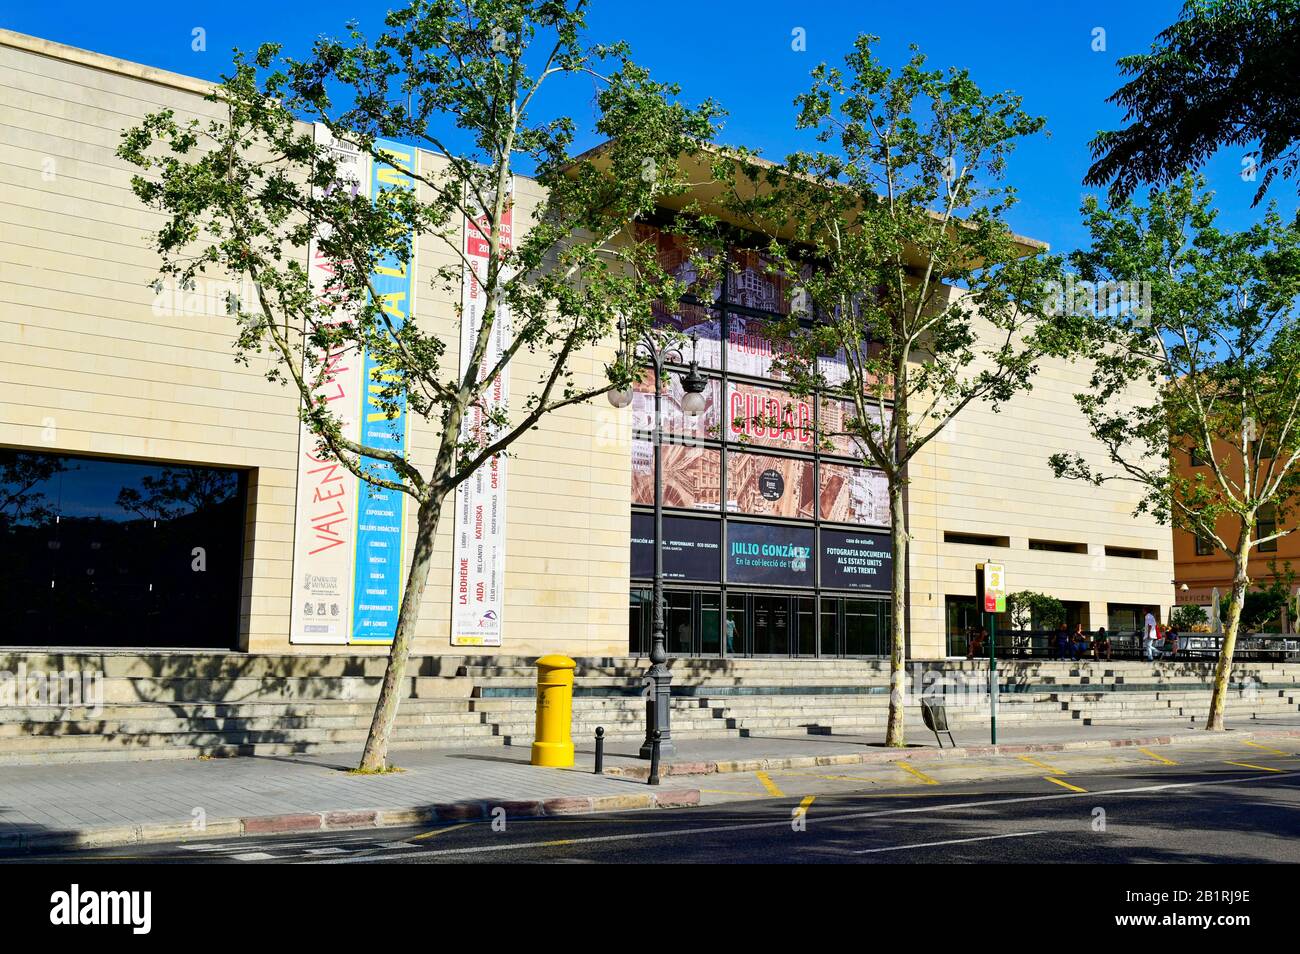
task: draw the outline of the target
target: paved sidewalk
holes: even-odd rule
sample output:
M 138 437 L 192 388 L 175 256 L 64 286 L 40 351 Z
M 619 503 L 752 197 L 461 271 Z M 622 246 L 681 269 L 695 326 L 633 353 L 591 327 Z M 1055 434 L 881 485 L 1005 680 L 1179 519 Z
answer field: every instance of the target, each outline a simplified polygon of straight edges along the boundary
M 1204 740 L 1213 736 L 1170 723 L 1009 729 L 1000 733 L 998 749 L 989 747 L 986 733 L 957 732 L 958 748 L 938 749 L 932 735 L 913 734 L 909 749 L 883 749 L 879 739 L 842 736 L 763 737 L 678 742 L 676 755 L 666 761 L 664 785 L 645 785 L 646 763 L 636 757 L 636 744 L 610 743 L 606 756 L 607 775 L 593 775 L 591 741 L 581 742 L 572 770 L 529 766 L 529 746 L 497 747 L 462 750 L 397 750 L 393 758 L 405 771 L 381 776 L 350 776 L 357 753 L 180 761 L 176 760 L 17 766 L 0 768 L 0 852 L 59 847 L 98 847 L 146 842 L 293 832 L 384 827 L 485 818 L 499 805 L 514 817 L 680 807 L 698 804 L 707 774 L 907 760 L 953 759 Z M 1237 739 L 1300 736 L 1300 719 L 1246 721 L 1229 731 Z

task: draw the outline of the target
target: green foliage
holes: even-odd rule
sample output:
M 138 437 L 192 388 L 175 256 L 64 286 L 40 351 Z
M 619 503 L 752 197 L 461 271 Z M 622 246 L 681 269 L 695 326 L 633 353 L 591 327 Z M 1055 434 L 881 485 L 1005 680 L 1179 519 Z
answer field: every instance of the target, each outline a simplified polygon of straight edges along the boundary
M 1208 615 L 1204 608 L 1193 604 L 1185 604 L 1174 607 L 1170 616 L 1170 624 L 1177 630 L 1184 632 L 1191 631 L 1195 626 L 1208 624 Z
M 1283 607 L 1288 606 L 1294 586 L 1295 575 L 1289 562 L 1285 563 L 1285 569 L 1279 570 L 1276 561 L 1270 561 L 1270 577 L 1256 588 L 1247 591 L 1244 598 L 1241 616 L 1241 625 L 1251 632 L 1279 627 Z M 1221 613 L 1226 615 L 1231 601 L 1225 597 L 1221 602 Z
M 344 38 L 319 38 L 303 61 L 283 56 L 278 42 L 235 56 L 233 71 L 209 98 L 223 107 L 220 119 L 182 121 L 171 111 L 156 112 L 125 134 L 118 153 L 142 170 L 132 183 L 138 197 L 165 217 L 156 239 L 164 276 L 186 286 L 206 275 L 240 279 L 255 291 L 230 299 L 241 361 L 264 350 L 272 356 L 268 377 L 292 384 L 301 394 L 303 417 L 326 451 L 363 479 L 433 502 L 553 411 L 629 382 L 638 371 L 627 351 L 607 369 L 607 381 L 577 382 L 573 356 L 649 321 L 651 301 L 680 293 L 651 250 L 635 242 L 634 224 L 688 187 L 678 161 L 711 137 L 720 112 L 711 101 L 692 109 L 677 101 L 678 87 L 656 81 L 630 58 L 625 44 L 593 45 L 584 40 L 586 0 L 412 0 L 407 7 L 387 14 L 382 31 L 370 39 L 352 25 Z M 417 311 L 399 329 L 380 307 L 369 277 L 387 255 L 405 256 L 414 236 L 425 262 L 442 259 L 416 305 L 459 300 L 464 260 L 462 220 L 472 217 L 492 254 L 483 286 L 485 310 L 462 368 L 444 366 L 448 322 Z M 375 397 L 390 417 L 402 406 L 431 422 L 440 436 L 430 466 L 423 468 L 399 453 L 349 440 L 324 395 L 333 356 L 365 351 L 388 370 Z M 390 189 L 376 199 L 337 187 L 339 160 L 303 123 L 321 123 L 336 137 L 385 162 L 375 140 L 387 138 L 441 153 L 446 162 L 414 172 L 415 190 Z M 543 89 L 567 80 L 595 90 L 589 134 L 611 140 L 603 150 L 575 155 L 571 147 L 582 130 L 574 117 L 547 111 Z M 544 188 L 539 205 L 510 232 L 510 186 L 516 170 L 530 173 Z M 512 407 L 484 406 L 489 386 L 520 353 L 543 370 L 515 376 Z M 324 294 L 309 287 L 305 253 L 313 235 L 336 272 Z M 510 339 L 500 359 L 488 365 L 489 344 L 501 305 L 509 303 Z M 462 422 L 471 408 L 485 409 L 484 426 L 462 435 Z M 366 457 L 392 465 L 398 478 L 385 479 Z
M 1065 622 L 1067 616 L 1065 604 L 1055 597 L 1037 592 L 1025 590 L 1007 595 L 1007 611 L 1011 618 L 1013 626 L 1023 631 L 1033 625 L 1041 629 L 1050 630 L 1055 629 Z
M 1088 185 L 1110 185 L 1113 198 L 1127 199 L 1141 183 L 1169 183 L 1189 168 L 1199 168 L 1219 147 L 1242 147 L 1265 170 L 1254 200 L 1258 204 L 1278 170 L 1291 177 L 1300 160 L 1300 84 L 1300 0 L 1194 0 L 1185 4 L 1179 20 L 1160 34 L 1149 53 L 1120 58 L 1121 73 L 1132 78 L 1109 99 L 1126 109 L 1124 128 L 1099 134 L 1091 144 L 1095 161 L 1084 180 Z
M 910 460 L 967 406 L 980 400 L 996 405 L 1030 386 L 1038 358 L 1069 347 L 1062 321 L 1048 322 L 1042 289 L 1059 276 L 1060 261 L 1014 235 L 1005 221 L 1016 194 L 1003 180 L 1006 161 L 1019 141 L 1041 131 L 1045 121 L 1022 111 L 1019 96 L 981 91 L 964 69 L 930 70 L 919 51 L 900 71 L 892 72 L 874 56 L 875 37 L 860 36 L 843 69 L 822 65 L 814 69 L 812 90 L 797 98 L 797 128 L 813 133 L 821 149 L 790 155 L 782 165 L 764 164 L 747 155 L 729 157 L 729 174 L 742 182 L 732 203 L 738 218 L 768 237 L 767 251 L 798 281 L 805 305 L 767 331 L 780 344 L 781 364 L 799 392 L 819 388 L 852 404 L 855 413 L 845 431 L 859 443 L 864 460 L 900 482 Z M 847 380 L 826 381 L 816 359 L 827 354 L 846 356 Z
M 1095 437 L 1105 447 L 1110 467 L 1104 469 L 1076 454 L 1055 454 L 1050 462 L 1057 475 L 1100 484 L 1108 480 L 1134 481 L 1144 492 L 1137 508 L 1211 540 L 1230 555 L 1248 551 L 1262 542 L 1253 535 L 1261 507 L 1275 505 L 1282 536 L 1289 501 L 1300 486 L 1295 464 L 1300 457 L 1300 329 L 1294 305 L 1300 290 L 1300 230 L 1270 209 L 1260 222 L 1240 232 L 1221 231 L 1202 182 L 1187 176 L 1166 191 L 1152 191 L 1146 208 L 1126 202 L 1108 210 L 1089 198 L 1083 209 L 1092 245 L 1073 257 L 1080 279 L 1099 284 L 1139 280 L 1148 284 L 1149 306 L 1090 311 L 1085 317 L 1097 354 L 1089 389 L 1075 396 Z M 1206 465 L 1188 470 L 1175 466 L 1173 454 L 1193 454 Z

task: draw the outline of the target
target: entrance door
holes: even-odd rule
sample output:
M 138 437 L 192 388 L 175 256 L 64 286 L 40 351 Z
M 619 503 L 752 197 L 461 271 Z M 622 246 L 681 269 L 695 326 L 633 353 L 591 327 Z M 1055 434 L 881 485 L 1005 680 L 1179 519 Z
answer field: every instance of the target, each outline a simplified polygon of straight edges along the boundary
M 753 655 L 789 655 L 791 628 L 790 597 L 756 595 L 751 597 L 753 608 Z

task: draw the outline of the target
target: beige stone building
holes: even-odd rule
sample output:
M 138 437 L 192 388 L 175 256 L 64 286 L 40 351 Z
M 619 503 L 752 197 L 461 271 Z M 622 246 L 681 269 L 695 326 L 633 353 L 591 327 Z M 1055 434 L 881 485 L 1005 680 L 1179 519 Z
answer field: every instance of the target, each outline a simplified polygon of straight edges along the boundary
M 132 169 L 114 155 L 121 131 L 162 107 L 184 116 L 214 114 L 201 81 L 0 30 L 0 569 L 5 577 L 0 646 L 186 647 L 259 653 L 385 652 L 382 643 L 298 638 L 299 631 L 361 632 L 340 623 L 335 604 L 298 594 L 313 585 L 303 554 L 304 519 L 298 496 L 302 450 L 296 395 L 233 360 L 231 323 L 215 290 L 154 289 L 158 260 L 148 241 L 161 219 L 141 207 L 129 188 Z M 879 480 L 848 456 L 802 447 L 795 427 L 745 435 L 728 433 L 730 403 L 784 399 L 752 327 L 781 295 L 753 252 L 736 250 L 716 308 L 665 308 L 663 321 L 696 332 L 715 427 L 680 424 L 690 443 L 676 450 L 667 544 L 670 651 L 686 655 L 878 655 L 887 624 L 888 531 L 881 523 Z M 911 655 L 929 659 L 964 650 L 948 638 L 974 595 L 973 564 L 986 557 L 1005 563 L 1012 588 L 1053 593 L 1089 628 L 1130 626 L 1133 614 L 1172 602 L 1170 531 L 1133 518 L 1130 495 L 1054 481 L 1044 462 L 1053 450 L 1090 451 L 1071 394 L 1087 380 L 1082 368 L 1048 365 L 1032 390 L 1001 410 L 973 409 L 916 464 L 911 491 Z M 415 650 L 416 654 L 621 655 L 645 649 L 648 632 L 648 441 L 632 424 L 645 416 L 643 391 L 628 410 L 595 403 L 557 413 L 518 444 L 506 467 L 499 643 L 453 644 L 455 513 L 446 508 Z M 414 270 L 417 319 L 446 326 L 449 362 L 456 362 L 453 301 L 430 297 L 430 278 L 445 260 L 422 248 Z M 433 445 L 428 427 L 412 419 L 406 445 L 417 459 Z M 535 184 L 520 176 L 514 184 L 521 220 L 537 197 Z M 609 355 L 591 352 L 578 365 L 579 378 L 594 382 Z M 511 378 L 521 394 L 538 368 L 519 363 Z

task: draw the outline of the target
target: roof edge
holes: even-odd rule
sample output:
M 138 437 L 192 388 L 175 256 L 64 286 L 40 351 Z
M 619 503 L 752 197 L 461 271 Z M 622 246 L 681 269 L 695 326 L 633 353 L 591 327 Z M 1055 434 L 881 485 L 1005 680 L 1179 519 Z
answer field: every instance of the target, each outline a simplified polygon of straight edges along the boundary
M 206 95 L 214 89 L 217 84 L 204 80 L 152 67 L 115 57 L 0 28 L 0 45 L 51 58 L 191 93 Z

